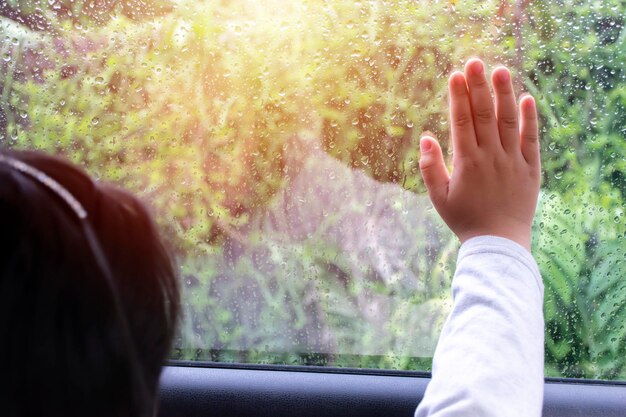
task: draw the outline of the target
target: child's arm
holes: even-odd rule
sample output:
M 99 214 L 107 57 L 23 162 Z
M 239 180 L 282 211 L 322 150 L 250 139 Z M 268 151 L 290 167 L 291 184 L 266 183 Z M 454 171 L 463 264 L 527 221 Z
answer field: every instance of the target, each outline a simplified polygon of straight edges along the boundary
M 416 417 L 435 416 L 540 416 L 543 396 L 543 286 L 537 266 L 529 251 L 531 226 L 539 190 L 540 174 L 537 117 L 533 97 L 525 97 L 521 100 L 519 115 L 508 71 L 504 68 L 495 69 L 492 76 L 496 99 L 495 110 L 482 62 L 474 58 L 467 63 L 464 73 L 453 73 L 449 80 L 454 169 L 450 178 L 445 167 L 440 147 L 434 139 L 426 137 L 421 140 L 422 154 L 420 165 L 426 186 L 435 207 L 447 224 L 463 243 L 459 255 L 453 285 L 453 309 L 443 329 L 433 360 L 433 376 L 425 395 L 416 412 Z

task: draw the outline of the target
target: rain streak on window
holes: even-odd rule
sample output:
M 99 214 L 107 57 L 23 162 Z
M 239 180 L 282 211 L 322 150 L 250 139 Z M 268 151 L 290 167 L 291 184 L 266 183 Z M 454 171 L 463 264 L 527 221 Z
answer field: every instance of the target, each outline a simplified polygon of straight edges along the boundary
M 522 0 L 303 1 L 263 0 L 112 0 L 107 2 L 52 0 L 8 0 L 0 5 L 0 142 L 3 146 L 43 150 L 68 157 L 102 180 L 113 181 L 133 191 L 151 205 L 179 263 L 185 316 L 171 357 L 186 360 L 428 370 L 438 335 L 450 307 L 450 286 L 458 244 L 429 204 L 418 170 L 420 133 L 428 130 L 440 137 L 449 156 L 446 86 L 447 76 L 472 56 L 481 56 L 490 67 L 503 63 L 512 69 L 518 94 L 527 91 L 536 97 L 541 117 L 543 184 L 534 230 L 533 250 L 545 281 L 546 375 L 626 380 L 626 34 L 624 1 Z

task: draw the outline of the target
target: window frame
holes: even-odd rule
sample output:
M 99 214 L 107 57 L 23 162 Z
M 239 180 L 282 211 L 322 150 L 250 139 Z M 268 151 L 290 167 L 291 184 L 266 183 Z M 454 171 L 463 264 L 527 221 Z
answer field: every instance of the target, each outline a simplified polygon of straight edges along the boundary
M 417 405 L 424 395 L 430 376 L 429 372 L 295 366 L 172 361 L 165 366 L 161 378 L 160 417 L 217 415 L 222 416 L 322 416 L 363 417 L 387 415 L 392 416 L 412 416 Z M 543 417 L 560 417 L 576 415 L 592 417 L 614 417 L 626 415 L 626 381 L 605 381 L 558 378 L 545 378 Z

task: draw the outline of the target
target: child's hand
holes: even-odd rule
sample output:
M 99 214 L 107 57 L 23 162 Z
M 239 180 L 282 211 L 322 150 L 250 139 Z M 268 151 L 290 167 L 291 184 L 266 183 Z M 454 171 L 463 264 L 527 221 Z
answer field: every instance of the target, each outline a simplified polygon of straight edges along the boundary
M 491 75 L 495 93 L 495 108 L 482 63 L 479 59 L 472 59 L 466 64 L 465 73 L 455 72 L 449 77 L 450 110 L 453 156 L 453 169 L 451 178 L 446 168 L 441 149 L 437 141 L 430 137 L 423 137 L 420 142 L 421 153 L 420 168 L 430 197 L 436 209 L 447 224 L 462 242 L 479 235 L 492 235 L 508 238 L 530 249 L 531 226 L 536 206 L 540 183 L 540 164 L 537 115 L 534 99 L 530 96 L 522 97 L 519 106 L 519 117 L 509 71 L 503 67 L 496 68 Z

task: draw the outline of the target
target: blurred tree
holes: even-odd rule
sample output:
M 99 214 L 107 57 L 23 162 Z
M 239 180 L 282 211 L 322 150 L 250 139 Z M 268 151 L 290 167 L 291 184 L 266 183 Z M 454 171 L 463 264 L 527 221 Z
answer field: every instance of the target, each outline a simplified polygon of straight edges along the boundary
M 89 24 L 104 25 L 118 13 L 129 18 L 138 20 L 157 17 L 169 12 L 174 8 L 171 0 L 0 0 L 0 16 L 10 19 L 24 25 L 33 30 L 41 31 L 50 30 L 59 22 L 69 20 L 76 24 Z

